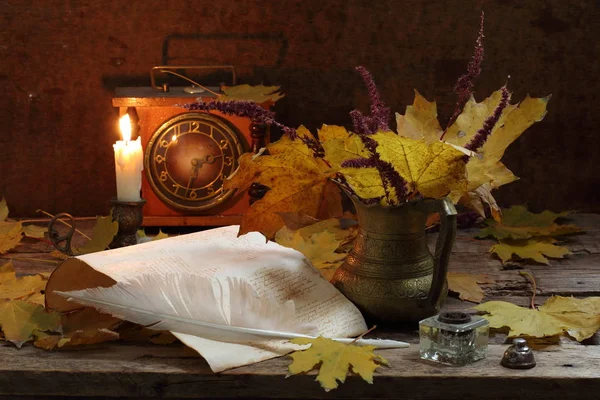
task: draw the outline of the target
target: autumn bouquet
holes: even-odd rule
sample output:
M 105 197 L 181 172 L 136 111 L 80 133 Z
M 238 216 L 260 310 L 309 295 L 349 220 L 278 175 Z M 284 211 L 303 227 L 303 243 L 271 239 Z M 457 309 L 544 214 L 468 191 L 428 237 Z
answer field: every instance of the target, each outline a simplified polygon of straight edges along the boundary
M 381 99 L 372 75 L 363 67 L 356 68 L 365 82 L 371 102 L 369 116 L 357 110 L 351 111 L 352 131 L 340 126 L 323 125 L 316 136 L 303 126 L 293 129 L 276 121 L 273 113 L 252 102 L 235 100 L 191 104 L 186 106 L 191 110 L 209 111 L 213 110 L 245 117 L 279 127 L 284 133 L 281 139 L 269 145 L 258 154 L 245 154 L 239 159 L 240 167 L 226 182 L 226 189 L 246 190 L 254 184 L 265 188 L 266 194 L 247 211 L 241 224 L 240 234 L 258 230 L 270 238 L 285 224 L 282 215 L 292 213 L 321 219 L 342 215 L 342 190 L 363 204 L 379 204 L 386 207 L 396 207 L 410 200 L 426 197 L 437 198 L 450 197 L 455 204 L 459 202 L 484 214 L 484 204 L 488 205 L 496 219 L 500 211 L 490 192 L 494 189 L 518 178 L 500 161 L 506 148 L 527 128 L 544 117 L 548 98 L 526 98 L 518 104 L 510 104 L 510 94 L 506 85 L 478 104 L 472 94 L 473 82 L 480 73 L 483 59 L 483 17 L 473 56 L 466 73 L 458 79 L 454 89 L 459 98 L 446 129 L 442 129 L 437 117 L 436 103 L 428 101 L 416 91 L 413 104 L 407 107 L 404 116 L 396 112 L 396 130 L 390 127 L 391 112 Z

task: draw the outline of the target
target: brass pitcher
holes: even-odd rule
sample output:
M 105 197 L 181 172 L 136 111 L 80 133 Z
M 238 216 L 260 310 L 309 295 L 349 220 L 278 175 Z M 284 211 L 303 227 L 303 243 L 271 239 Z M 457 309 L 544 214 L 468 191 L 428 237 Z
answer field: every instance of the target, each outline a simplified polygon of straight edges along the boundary
M 408 202 L 397 207 L 368 206 L 353 200 L 357 211 L 360 230 L 352 250 L 332 278 L 332 283 L 351 301 L 357 306 L 368 320 L 392 323 L 417 321 L 438 313 L 447 295 L 447 286 L 446 279 L 450 253 L 456 236 L 456 211 L 453 204 L 447 199 L 422 199 Z M 427 245 L 425 233 L 427 215 L 439 211 L 441 218 L 441 225 L 434 256 L 431 254 Z

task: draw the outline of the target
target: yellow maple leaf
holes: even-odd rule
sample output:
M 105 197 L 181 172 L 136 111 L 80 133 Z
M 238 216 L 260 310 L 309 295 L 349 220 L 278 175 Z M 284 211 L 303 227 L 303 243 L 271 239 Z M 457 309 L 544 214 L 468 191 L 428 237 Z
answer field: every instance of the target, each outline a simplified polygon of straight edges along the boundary
M 409 196 L 416 191 L 420 192 L 423 196 L 439 198 L 444 196 L 454 189 L 461 189 L 466 187 L 464 153 L 447 144 L 441 142 L 427 143 L 422 139 L 417 140 L 401 136 L 389 131 L 369 136 L 378 143 L 376 150 L 382 160 L 390 163 L 393 167 L 407 183 L 407 191 Z M 363 199 L 382 198 L 382 205 L 398 204 L 399 198 L 395 192 L 390 193 L 390 199 L 387 198 L 382 178 L 379 171 L 375 167 L 361 168 L 350 168 L 341 166 L 344 161 L 362 158 L 370 158 L 371 154 L 365 147 L 359 136 L 348 132 L 344 134 L 343 128 L 335 128 L 328 127 L 319 131 L 325 153 L 325 159 L 331 166 L 334 171 L 343 174 L 347 182 L 357 195 Z
M 504 239 L 490 249 L 490 252 L 497 254 L 503 263 L 507 262 L 515 255 L 522 259 L 531 259 L 539 263 L 548 264 L 549 260 L 545 257 L 556 258 L 563 258 L 571 252 L 565 247 L 555 245 L 556 240 L 549 238 L 530 238 L 532 239 L 516 240 Z
M 297 351 L 290 354 L 293 360 L 288 369 L 290 375 L 308 372 L 320 364 L 319 373 L 316 379 L 327 392 L 338 387 L 338 381 L 343 383 L 350 369 L 372 385 L 374 372 L 379 365 L 388 365 L 387 359 L 373 353 L 375 346 L 361 346 L 345 344 L 321 337 L 313 339 L 292 339 L 292 343 L 300 345 L 312 345 L 307 350 Z
M 26 300 L 32 303 L 40 304 L 44 304 L 44 296 L 42 292 L 45 288 L 47 279 L 40 275 L 30 275 L 17 278 L 11 261 L 0 266 L 0 304 L 5 301 L 16 300 Z
M 365 168 L 356 168 L 342 167 L 341 164 L 347 160 L 359 158 L 368 158 L 370 154 L 365 147 L 357 135 L 352 134 L 345 139 L 339 138 L 332 138 L 322 143 L 325 153 L 325 159 L 331 167 L 332 171 L 343 175 L 347 182 L 357 195 L 364 199 L 379 198 L 385 196 L 385 191 L 379 171 L 375 168 L 371 167 Z
M 33 331 L 49 331 L 60 332 L 61 328 L 61 318 L 59 313 L 53 311 L 47 312 L 42 305 L 27 302 L 20 300 L 0 304 L 0 324 L 6 340 L 13 342 L 19 348 L 27 341 L 33 339 Z
M 427 101 L 419 92 L 415 90 L 415 97 L 412 105 L 406 107 L 405 115 L 396 113 L 397 132 L 400 136 L 418 140 L 422 140 L 429 144 L 437 142 L 442 134 L 442 130 L 437 117 L 437 107 L 435 101 L 431 102 Z
M 477 311 L 486 312 L 484 316 L 490 323 L 490 327 L 499 329 L 509 327 L 509 337 L 524 336 L 539 338 L 567 333 L 576 340 L 581 341 L 592 336 L 600 327 L 600 297 L 592 297 L 581 299 L 569 297 L 553 296 L 537 310 L 527 309 L 510 303 L 499 301 L 490 301 L 474 307 Z
M 86 254 L 106 250 L 114 238 L 118 231 L 118 222 L 114 220 L 109 215 L 108 217 L 98 216 L 93 231 L 91 240 L 75 251 L 79 254 Z
M 16 247 L 20 242 L 23 236 L 22 234 L 23 228 L 21 222 L 12 222 L 6 221 L 9 211 L 7 204 L 4 198 L 0 202 L 0 254 L 3 254 Z
M 0 254 L 3 254 L 16 247 L 20 242 L 22 238 L 22 227 L 21 222 L 0 222 Z
M 451 291 L 459 294 L 459 299 L 479 303 L 481 302 L 485 295 L 479 284 L 487 284 L 494 283 L 494 281 L 485 275 L 481 274 L 472 274 L 460 272 L 448 272 L 447 278 L 448 280 L 448 289 Z
M 407 183 L 408 194 L 417 191 L 426 197 L 441 198 L 448 194 L 451 190 L 466 188 L 464 153 L 440 141 L 428 144 L 422 140 L 416 140 L 400 136 L 392 132 L 380 132 L 371 136 L 378 144 L 377 150 L 382 160 L 389 162 Z
M 336 252 L 343 243 L 353 234 L 352 230 L 340 228 L 339 220 L 335 219 L 329 219 L 299 229 L 294 231 L 285 226 L 276 233 L 274 241 L 283 246 L 292 248 L 301 252 L 326 279 L 330 280 L 337 269 L 346 257 L 345 253 Z
M 165 233 L 160 229 L 159 230 L 159 231 L 156 235 L 152 236 L 148 236 L 145 231 L 144 229 L 141 229 L 136 232 L 136 237 L 139 243 L 164 239 L 169 237 L 169 235 Z
M 463 197 L 463 204 L 471 204 L 473 198 L 477 198 L 486 203 L 490 203 L 491 190 L 518 179 L 500 160 L 508 146 L 513 142 L 528 128 L 534 123 L 542 120 L 546 113 L 546 109 L 550 96 L 542 98 L 532 98 L 528 96 L 519 104 L 509 105 L 504 109 L 500 118 L 494 127 L 491 134 L 479 152 L 479 156 L 471 157 L 467 165 L 468 187 L 462 191 L 458 190 L 451 193 L 450 198 L 457 203 Z M 462 112 L 451 127 L 449 127 L 444 137 L 445 142 L 464 147 L 468 144 L 483 125 L 484 121 L 492 114 L 500 102 L 502 90 L 498 90 L 479 104 L 472 98 L 466 103 Z M 486 184 L 490 185 L 485 196 L 475 193 L 476 189 Z M 472 207 L 479 212 L 482 208 L 475 205 Z M 469 192 L 474 193 L 472 197 L 466 196 Z M 496 212 L 495 217 L 499 219 L 500 215 Z
M 311 149 L 299 139 L 292 140 L 285 136 L 267 147 L 270 154 L 257 156 L 247 153 L 239 157 L 240 166 L 232 176 L 225 181 L 225 189 L 247 190 L 254 181 L 270 188 L 262 199 L 255 202 L 243 216 L 239 234 L 255 231 L 263 233 L 267 238 L 271 238 L 284 224 L 279 212 L 295 212 L 317 218 L 322 214 L 335 212 L 341 214 L 341 195 L 330 179 L 333 173 L 323 160 L 314 157 Z M 300 136 L 312 137 L 309 131 L 302 127 L 297 130 Z
M 252 101 L 259 104 L 268 103 L 274 103 L 285 96 L 284 94 L 280 93 L 280 86 L 273 86 L 255 85 L 253 86 L 246 84 L 231 86 L 222 85 L 221 88 L 223 94 L 219 96 L 218 101 L 225 101 L 237 100 L 248 101 Z

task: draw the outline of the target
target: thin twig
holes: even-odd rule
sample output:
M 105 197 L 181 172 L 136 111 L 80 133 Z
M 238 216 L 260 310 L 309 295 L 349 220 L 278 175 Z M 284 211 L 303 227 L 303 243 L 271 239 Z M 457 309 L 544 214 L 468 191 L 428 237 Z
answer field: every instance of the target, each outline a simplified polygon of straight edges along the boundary
M 349 343 L 351 345 L 355 343 L 357 341 L 363 338 L 364 336 L 372 331 L 378 327 L 375 325 L 369 329 L 365 332 L 360 335 L 361 336 L 356 337 L 353 341 Z
M 86 238 L 86 239 L 91 240 L 91 238 L 76 228 L 75 227 L 75 232 L 79 233 L 80 234 Z M 40 209 L 41 210 L 37 210 L 38 212 L 43 213 L 43 214 L 52 218 L 55 216 L 45 211 Z M 71 228 L 72 226 L 66 222 L 60 219 L 58 221 Z
M 43 262 L 45 263 L 58 264 L 62 261 L 59 260 L 52 260 L 39 258 L 31 257 L 16 257 L 18 258 L 4 257 L 0 256 L 0 259 L 6 259 L 12 261 L 27 260 Z
M 519 271 L 520 276 L 524 276 L 530 280 L 533 286 L 533 292 L 530 304 L 530 308 L 535 310 L 536 309 L 535 304 L 535 300 L 537 289 L 537 287 L 535 279 L 531 273 L 526 271 Z
M 30 292 L 20 296 L 16 297 L 10 300 L 20 300 L 26 297 L 32 296 L 32 295 L 36 294 L 36 293 L 35 289 L 34 291 L 30 291 Z

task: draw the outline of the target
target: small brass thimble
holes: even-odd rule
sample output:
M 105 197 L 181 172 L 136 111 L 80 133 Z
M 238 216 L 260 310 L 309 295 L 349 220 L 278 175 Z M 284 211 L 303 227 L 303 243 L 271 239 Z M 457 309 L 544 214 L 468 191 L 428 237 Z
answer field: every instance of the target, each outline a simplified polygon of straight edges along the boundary
M 512 345 L 506 350 L 502 358 L 501 363 L 502 366 L 513 369 L 529 369 L 535 367 L 536 364 L 533 353 L 529 347 L 526 340 L 522 338 L 515 338 Z

